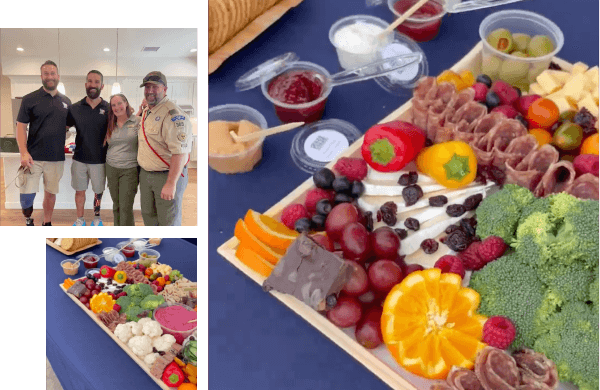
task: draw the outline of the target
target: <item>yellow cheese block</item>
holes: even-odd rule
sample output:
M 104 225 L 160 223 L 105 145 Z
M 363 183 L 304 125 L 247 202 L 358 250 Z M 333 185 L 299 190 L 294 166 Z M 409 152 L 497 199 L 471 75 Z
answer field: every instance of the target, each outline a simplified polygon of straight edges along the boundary
M 546 94 L 550 94 L 556 91 L 561 88 L 561 84 L 556 81 L 548 72 L 545 71 L 538 75 L 536 79 L 538 85 L 544 90 Z
M 548 69 L 548 70 L 543 71 L 548 73 L 554 79 L 560 84 L 563 85 L 568 81 L 569 81 L 572 76 L 571 73 L 565 71 L 557 70 L 552 70 Z
M 587 79 L 584 73 L 578 73 L 573 76 L 563 87 L 563 92 L 565 96 L 570 98 L 577 102 L 582 99 L 584 94 L 587 90 L 586 85 Z
M 598 106 L 591 94 L 588 92 L 583 99 L 581 99 L 578 103 L 579 110 L 580 109 L 584 107 L 592 113 L 595 117 L 599 117 L 599 111 Z
M 563 95 L 554 96 L 550 95 L 546 97 L 546 98 L 553 101 L 556 105 L 558 107 L 559 111 L 561 114 L 567 111 L 573 110 L 577 110 L 577 106 L 571 103 L 574 103 L 569 99 Z
M 575 74 L 579 74 L 584 73 L 588 70 L 589 66 L 586 64 L 582 62 L 578 62 L 574 64 L 572 70 L 571 68 L 571 73 L 575 75 Z

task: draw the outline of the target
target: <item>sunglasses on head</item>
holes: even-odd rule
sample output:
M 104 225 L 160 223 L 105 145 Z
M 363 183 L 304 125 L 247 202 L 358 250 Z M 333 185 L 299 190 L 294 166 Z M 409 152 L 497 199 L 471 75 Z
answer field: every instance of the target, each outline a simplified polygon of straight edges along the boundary
M 144 78 L 143 82 L 145 83 L 150 81 L 159 82 L 163 84 L 164 84 L 163 80 L 159 77 L 161 76 L 151 75 L 153 76 L 148 76 Z

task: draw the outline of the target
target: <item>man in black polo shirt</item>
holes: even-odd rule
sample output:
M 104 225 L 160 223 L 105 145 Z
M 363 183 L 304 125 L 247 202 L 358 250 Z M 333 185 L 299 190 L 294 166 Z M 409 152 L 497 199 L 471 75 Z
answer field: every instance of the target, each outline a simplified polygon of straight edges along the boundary
M 107 147 L 102 145 L 107 131 L 109 104 L 99 96 L 103 88 L 103 76 L 98 70 L 92 70 L 87 74 L 85 86 L 87 96 L 80 101 L 75 103 L 70 107 L 67 118 L 67 127 L 75 126 L 77 132 L 76 136 L 73 163 L 71 167 L 72 187 L 76 191 L 75 200 L 77 211 L 77 219 L 72 226 L 85 226 L 84 212 L 85 194 L 90 180 L 94 194 L 94 211 L 95 217 L 91 224 L 93 226 L 103 226 L 100 216 L 100 207 L 102 195 L 105 188 L 105 164 Z
M 17 119 L 17 131 L 16 136 L 21 158 L 21 166 L 26 169 L 20 171 L 20 178 L 23 183 L 20 189 L 20 201 L 27 226 L 33 226 L 32 212 L 35 196 L 39 189 L 39 179 L 43 175 L 45 192 L 43 201 L 44 219 L 44 226 L 50 226 L 60 180 L 63 174 L 65 155 L 64 149 L 66 137 L 65 129 L 67 113 L 71 103 L 69 98 L 59 93 L 57 89 L 60 78 L 56 64 L 49 60 L 41 66 L 41 78 L 43 86 L 39 89 L 23 97 Z

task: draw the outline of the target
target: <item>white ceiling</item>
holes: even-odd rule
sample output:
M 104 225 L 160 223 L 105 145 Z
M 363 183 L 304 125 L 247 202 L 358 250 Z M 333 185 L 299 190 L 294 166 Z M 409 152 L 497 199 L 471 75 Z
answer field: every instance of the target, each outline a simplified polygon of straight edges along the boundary
M 0 60 L 2 72 L 5 76 L 39 76 L 41 64 L 49 59 L 59 64 L 60 77 L 82 76 L 92 69 L 96 69 L 106 75 L 116 75 L 117 29 L 75 29 L 71 28 L 51 29 L 10 29 L 2 28 L 0 32 Z M 159 70 L 171 77 L 197 77 L 197 52 L 189 52 L 197 47 L 197 29 L 161 29 L 118 29 L 118 76 L 143 76 L 153 70 Z M 142 52 L 143 46 L 157 46 L 161 48 L 156 52 Z M 16 47 L 22 47 L 24 51 L 18 52 Z M 102 51 L 109 47 L 109 52 Z

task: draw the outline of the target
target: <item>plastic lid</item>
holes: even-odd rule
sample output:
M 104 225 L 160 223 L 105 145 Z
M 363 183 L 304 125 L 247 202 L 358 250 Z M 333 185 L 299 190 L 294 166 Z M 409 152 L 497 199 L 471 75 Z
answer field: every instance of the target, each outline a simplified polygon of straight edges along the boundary
M 406 67 L 400 70 L 392 72 L 380 77 L 375 78 L 375 81 L 385 90 L 390 93 L 397 95 L 401 95 L 414 88 L 421 77 L 427 76 L 429 71 L 428 64 L 425 54 L 418 44 L 410 38 L 405 35 L 395 32 L 393 41 L 388 45 L 379 50 L 379 56 L 382 58 L 388 58 L 404 54 L 415 53 L 422 53 L 422 60 L 418 63 Z
M 93 275 L 100 272 L 100 269 L 98 268 L 92 268 L 94 269 L 90 269 L 86 270 L 85 274 L 86 276 L 89 275 Z
M 244 74 L 235 83 L 236 91 L 243 91 L 254 88 L 260 85 L 263 80 L 272 78 L 281 73 L 288 64 L 298 61 L 299 57 L 293 52 L 289 52 L 269 60 L 257 66 Z
M 328 119 L 316 122 L 306 126 L 295 135 L 292 141 L 291 152 L 291 156 L 294 162 L 301 170 L 312 174 L 324 167 L 346 149 L 362 135 L 358 129 L 349 122 L 337 119 Z

